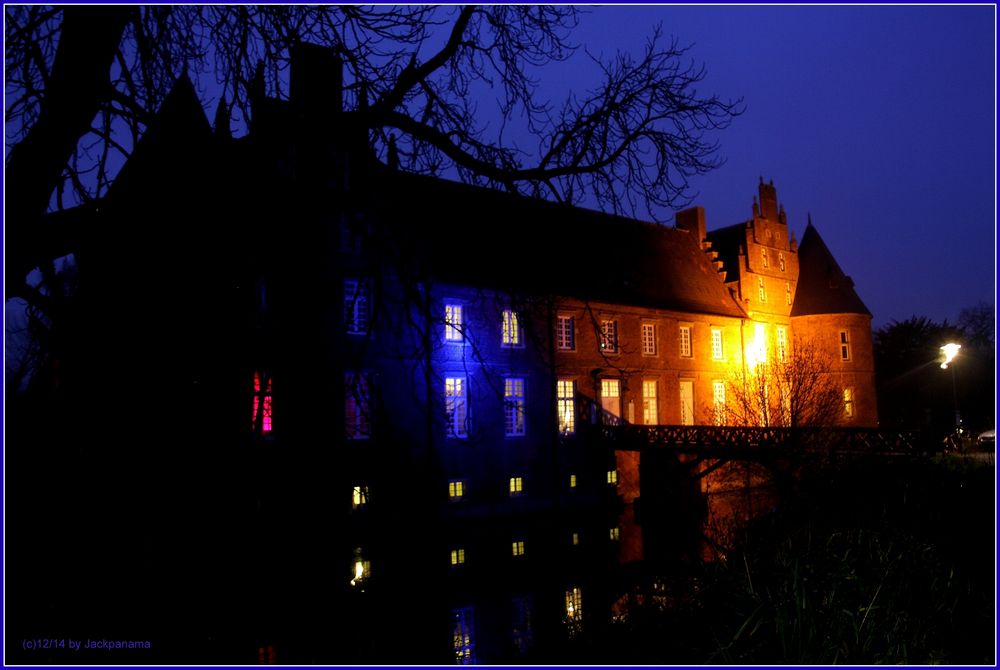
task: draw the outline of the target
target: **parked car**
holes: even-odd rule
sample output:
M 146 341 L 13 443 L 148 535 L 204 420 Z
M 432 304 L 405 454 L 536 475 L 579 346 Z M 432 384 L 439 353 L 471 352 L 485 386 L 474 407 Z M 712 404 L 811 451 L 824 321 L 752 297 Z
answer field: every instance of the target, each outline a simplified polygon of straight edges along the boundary
M 995 447 L 995 428 L 981 433 L 977 437 L 976 442 L 979 447 Z

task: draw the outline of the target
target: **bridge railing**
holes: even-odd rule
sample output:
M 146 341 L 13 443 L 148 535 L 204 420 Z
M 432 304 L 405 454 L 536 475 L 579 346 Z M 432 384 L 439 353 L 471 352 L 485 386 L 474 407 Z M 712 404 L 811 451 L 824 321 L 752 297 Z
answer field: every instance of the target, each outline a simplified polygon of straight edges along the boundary
M 601 439 L 623 450 L 640 450 L 650 448 L 673 448 L 684 451 L 697 451 L 707 449 L 788 449 L 866 453 L 918 453 L 925 450 L 915 434 L 867 428 L 823 427 L 695 426 L 659 425 L 649 426 L 629 424 L 620 420 L 614 423 L 608 422 L 596 426 Z

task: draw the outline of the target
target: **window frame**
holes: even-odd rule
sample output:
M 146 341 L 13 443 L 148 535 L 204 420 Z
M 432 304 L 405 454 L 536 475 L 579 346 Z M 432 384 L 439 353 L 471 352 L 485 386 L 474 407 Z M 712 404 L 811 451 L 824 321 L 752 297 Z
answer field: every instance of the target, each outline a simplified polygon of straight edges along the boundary
M 598 342 L 600 352 L 604 354 L 619 354 L 619 328 L 617 319 L 602 319 L 600 322 L 600 330 Z
M 838 340 L 839 340 L 840 358 L 842 362 L 851 362 L 851 342 L 849 330 L 840 330 Z
M 571 315 L 557 315 L 556 328 L 556 349 L 559 351 L 576 351 L 575 340 L 575 317 Z
M 358 337 L 367 335 L 369 331 L 371 314 L 368 281 L 362 278 L 345 277 L 343 281 L 344 295 L 344 332 L 350 336 Z M 353 285 L 349 295 L 348 285 Z
M 726 417 L 726 385 L 724 380 L 712 380 L 712 387 L 713 392 L 712 399 L 713 425 L 718 426 L 724 426 Z
M 527 421 L 526 381 L 523 376 L 504 377 L 504 419 L 505 437 L 523 437 L 527 435 L 526 425 Z
M 657 324 L 651 321 L 643 321 L 640 325 L 640 331 L 641 351 L 643 356 L 654 357 L 658 355 L 657 336 L 658 332 Z
M 502 311 L 501 318 L 501 347 L 511 349 L 523 348 L 525 345 L 523 328 L 520 322 L 520 317 L 519 312 L 511 308 L 506 308 Z
M 454 439 L 468 439 L 470 422 L 468 377 L 464 376 L 457 377 L 445 377 L 445 386 L 444 393 L 446 425 L 446 437 Z M 458 409 L 461 408 L 461 427 L 459 424 Z M 448 389 L 450 385 L 453 390 Z M 456 390 L 461 392 L 456 394 Z
M 712 326 L 710 331 L 711 343 L 711 355 L 713 361 L 725 361 L 724 330 L 721 326 Z
M 693 358 L 693 324 L 687 323 L 681 323 L 678 326 L 679 358 Z
M 466 343 L 465 330 L 465 311 L 463 302 L 451 299 L 447 299 L 443 306 L 444 336 L 445 343 L 462 344 Z
M 556 389 L 557 411 L 557 427 L 561 435 L 570 435 L 575 434 L 576 414 L 576 382 L 572 379 L 557 379 Z M 566 395 L 567 389 L 568 384 L 568 395 Z
M 659 404 L 658 383 L 658 379 L 642 379 L 642 403 L 643 425 L 658 425 L 659 419 L 658 402 Z M 650 387 L 653 392 L 651 396 L 646 393 Z M 652 415 L 653 420 L 649 421 L 650 415 Z

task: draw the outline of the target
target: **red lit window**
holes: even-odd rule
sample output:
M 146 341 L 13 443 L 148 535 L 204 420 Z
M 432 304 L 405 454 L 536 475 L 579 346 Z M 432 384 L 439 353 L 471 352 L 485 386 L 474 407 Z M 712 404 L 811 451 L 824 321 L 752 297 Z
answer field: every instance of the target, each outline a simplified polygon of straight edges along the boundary
M 269 435 L 272 431 L 272 388 L 270 376 L 258 371 L 254 375 L 254 394 L 252 414 L 252 424 L 255 434 Z

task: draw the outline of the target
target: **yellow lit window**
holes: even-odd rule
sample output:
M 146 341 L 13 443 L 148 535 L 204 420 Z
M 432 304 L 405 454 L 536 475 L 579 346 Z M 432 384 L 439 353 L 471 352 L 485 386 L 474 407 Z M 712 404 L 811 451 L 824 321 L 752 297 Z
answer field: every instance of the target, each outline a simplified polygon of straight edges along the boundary
M 523 556 L 525 552 L 524 541 L 522 540 L 512 541 L 512 555 L 516 557 Z
M 464 481 L 460 480 L 449 481 L 449 498 L 454 501 L 462 499 L 464 495 Z
M 726 390 L 724 381 L 713 381 L 713 420 L 715 425 L 725 425 L 726 415 Z
M 844 416 L 850 418 L 854 416 L 854 395 L 853 388 L 848 387 L 843 390 Z
M 643 404 L 642 408 L 643 412 L 643 423 L 646 425 L 656 425 L 658 422 L 658 403 L 657 384 L 656 380 L 643 380 L 642 384 Z
M 574 532 L 573 534 L 572 532 L 572 544 L 575 546 L 579 545 L 580 540 L 579 533 Z
M 711 338 L 712 360 L 724 360 L 723 337 L 722 328 L 711 328 Z
M 368 486 L 354 486 L 353 491 L 352 506 L 356 509 L 365 506 L 368 501 Z
M 565 592 L 566 617 L 568 621 L 578 621 L 582 620 L 582 595 L 579 587 L 574 587 Z
M 458 548 L 451 551 L 451 566 L 457 566 L 465 564 L 465 555 L 464 548 Z
M 513 496 L 520 495 L 523 491 L 523 484 L 522 477 L 511 477 L 509 483 L 509 487 L 510 495 Z
M 618 481 L 618 474 L 617 470 L 608 470 L 607 473 L 607 483 L 610 485 L 617 485 Z
M 619 527 L 611 527 L 609 534 L 610 540 L 615 541 L 619 540 L 620 532 Z
M 503 311 L 502 326 L 502 345 L 508 347 L 517 347 L 522 345 L 522 335 L 519 323 L 519 318 L 517 312 L 508 309 Z
M 577 485 L 577 478 L 575 474 L 571 474 L 570 477 L 570 488 L 575 488 Z
M 572 434 L 575 430 L 575 382 L 572 380 L 561 379 L 557 381 L 557 404 L 558 424 L 559 432 L 563 434 Z

